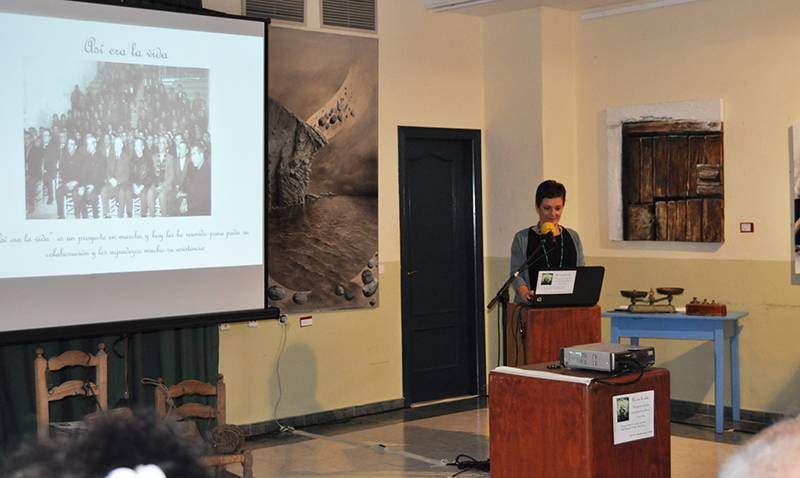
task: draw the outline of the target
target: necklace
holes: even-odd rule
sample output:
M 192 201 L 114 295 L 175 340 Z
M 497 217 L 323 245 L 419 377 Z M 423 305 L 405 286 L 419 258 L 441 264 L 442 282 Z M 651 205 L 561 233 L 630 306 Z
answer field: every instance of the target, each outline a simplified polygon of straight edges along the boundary
M 560 236 L 560 258 L 558 267 L 560 270 L 563 266 L 564 252 L 564 233 L 562 229 Z M 543 240 L 540 244 L 545 260 L 547 268 L 551 268 L 548 253 L 550 252 L 545 249 L 545 244 Z

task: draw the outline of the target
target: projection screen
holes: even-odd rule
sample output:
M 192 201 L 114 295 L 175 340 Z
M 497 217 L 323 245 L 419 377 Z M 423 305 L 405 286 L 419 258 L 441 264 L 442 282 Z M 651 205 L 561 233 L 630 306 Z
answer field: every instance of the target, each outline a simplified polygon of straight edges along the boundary
M 0 332 L 244 312 L 266 312 L 264 224 L 265 22 L 239 18 L 195 15 L 57 0 L 4 0 L 0 4 L 0 41 L 3 72 L 0 76 L 0 151 L 5 169 L 0 194 Z

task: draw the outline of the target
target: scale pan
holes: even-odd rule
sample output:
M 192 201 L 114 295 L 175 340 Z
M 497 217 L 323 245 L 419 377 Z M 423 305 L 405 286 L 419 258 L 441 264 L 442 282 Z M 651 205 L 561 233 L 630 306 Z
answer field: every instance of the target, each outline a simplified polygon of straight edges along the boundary
M 657 288 L 656 290 L 659 294 L 670 295 L 679 295 L 683 293 L 684 292 L 684 288 L 672 287 L 660 287 L 662 288 Z

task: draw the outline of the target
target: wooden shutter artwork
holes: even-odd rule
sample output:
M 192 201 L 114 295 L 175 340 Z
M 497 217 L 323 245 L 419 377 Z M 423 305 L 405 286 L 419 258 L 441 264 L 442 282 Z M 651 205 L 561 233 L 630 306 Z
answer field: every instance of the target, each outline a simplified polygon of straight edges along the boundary
M 622 123 L 622 189 L 624 240 L 651 241 L 724 242 L 723 143 L 722 123 L 714 122 L 658 120 Z

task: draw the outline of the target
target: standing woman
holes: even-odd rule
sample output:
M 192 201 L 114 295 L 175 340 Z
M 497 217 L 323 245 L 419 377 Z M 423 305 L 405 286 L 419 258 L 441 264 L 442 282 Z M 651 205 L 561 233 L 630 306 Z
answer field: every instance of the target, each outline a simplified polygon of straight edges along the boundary
M 584 259 L 581 241 L 578 232 L 560 225 L 560 219 L 565 205 L 566 191 L 564 185 L 553 180 L 546 180 L 537 187 L 535 199 L 538 222 L 532 226 L 517 232 L 512 240 L 510 266 L 512 275 L 522 266 L 528 257 L 535 257 L 534 261 L 522 270 L 512 284 L 516 293 L 515 303 L 524 304 L 533 301 L 535 288 L 531 286 L 538 276 L 539 270 L 550 270 L 583 266 Z

